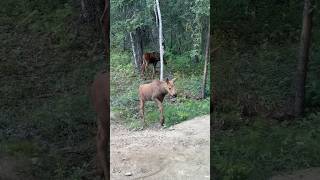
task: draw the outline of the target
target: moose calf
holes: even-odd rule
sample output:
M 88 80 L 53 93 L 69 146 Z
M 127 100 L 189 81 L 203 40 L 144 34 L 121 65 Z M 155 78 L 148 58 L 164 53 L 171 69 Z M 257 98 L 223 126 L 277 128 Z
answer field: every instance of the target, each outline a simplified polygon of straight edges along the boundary
M 140 85 L 139 90 L 140 110 L 140 117 L 141 115 L 143 122 L 144 127 L 145 126 L 144 111 L 144 107 L 145 101 L 154 101 L 157 103 L 160 113 L 160 125 L 163 126 L 164 124 L 163 107 L 162 103 L 165 96 L 169 93 L 171 97 L 176 97 L 177 95 L 174 83 L 175 79 L 170 80 L 169 81 L 167 77 L 166 81 L 154 80 L 151 83 L 145 84 Z

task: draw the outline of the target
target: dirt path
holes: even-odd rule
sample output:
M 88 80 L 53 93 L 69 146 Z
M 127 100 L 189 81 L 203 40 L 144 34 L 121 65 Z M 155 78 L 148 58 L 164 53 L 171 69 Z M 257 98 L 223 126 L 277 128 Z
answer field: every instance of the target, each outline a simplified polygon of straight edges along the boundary
M 134 179 L 156 180 L 157 179 L 168 180 L 172 179 L 177 180 L 210 180 L 210 116 L 206 115 L 187 121 L 167 129 L 148 129 L 141 131 L 130 131 L 128 130 L 120 124 L 113 121 L 111 124 L 111 140 L 110 144 L 111 162 L 111 179 L 117 180 Z

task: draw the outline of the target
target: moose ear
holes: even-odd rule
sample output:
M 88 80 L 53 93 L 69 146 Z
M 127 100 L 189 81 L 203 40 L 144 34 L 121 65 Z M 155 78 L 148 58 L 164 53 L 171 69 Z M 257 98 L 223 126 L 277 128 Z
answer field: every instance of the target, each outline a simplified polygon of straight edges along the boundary
M 167 77 L 166 79 L 166 83 L 169 83 L 169 79 Z

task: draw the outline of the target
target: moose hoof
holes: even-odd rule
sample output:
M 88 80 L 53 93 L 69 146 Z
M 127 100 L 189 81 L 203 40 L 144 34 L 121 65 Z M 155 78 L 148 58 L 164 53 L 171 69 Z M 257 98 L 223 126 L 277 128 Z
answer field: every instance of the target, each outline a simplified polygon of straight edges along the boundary
M 139 130 L 144 130 L 147 126 L 144 122 L 141 127 L 140 126 Z
M 159 125 L 161 126 L 159 127 L 163 127 L 164 126 L 164 122 L 162 120 Z
M 160 121 L 160 125 L 163 126 L 164 126 L 164 119 L 161 119 Z
M 138 129 L 139 130 L 141 131 L 144 130 L 145 127 L 143 126 Z

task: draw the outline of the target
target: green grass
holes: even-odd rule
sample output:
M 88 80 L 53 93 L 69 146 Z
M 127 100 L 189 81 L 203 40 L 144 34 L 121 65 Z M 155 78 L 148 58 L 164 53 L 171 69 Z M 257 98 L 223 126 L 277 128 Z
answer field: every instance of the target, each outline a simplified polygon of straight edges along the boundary
M 219 179 L 227 180 L 242 179 L 268 179 L 274 174 L 280 172 L 320 166 L 320 118 L 319 113 L 314 113 L 303 119 L 298 120 L 289 125 L 288 122 L 278 123 L 270 123 L 270 120 L 259 118 L 255 118 L 254 123 L 249 126 L 242 125 L 236 130 L 229 129 L 217 132 L 211 148 L 213 155 L 213 165 L 217 170 Z M 224 114 L 217 118 L 224 119 Z
M 0 38 L 6 40 L 1 42 L 0 50 L 8 53 L 1 53 L 0 70 L 1 74 L 0 99 L 0 154 L 27 159 L 38 159 L 38 163 L 33 164 L 30 168 L 36 179 L 44 179 L 51 177 L 50 179 L 78 179 L 93 169 L 94 139 L 96 128 L 96 120 L 89 98 L 89 87 L 96 73 L 105 68 L 102 53 L 103 42 L 99 42 L 96 49 L 92 49 L 100 37 L 86 35 L 91 34 L 97 34 L 90 25 L 77 25 L 78 33 L 76 38 L 75 28 L 72 22 L 77 13 L 67 3 L 59 8 L 47 11 L 43 8 L 30 11 L 22 8 L 28 8 L 23 0 L 16 3 L 10 3 L 11 11 L 6 12 L 4 16 L 0 18 L 0 22 L 3 26 L 3 33 L 0 34 Z M 6 8 L 6 3 L 0 7 L 1 14 Z M 64 148 L 70 148 L 71 153 Z M 16 13 L 12 17 L 9 13 Z M 38 8 L 39 3 L 35 4 Z
M 220 50 L 219 58 L 215 61 L 216 73 L 215 78 L 216 82 L 218 102 L 217 113 L 214 117 L 217 121 L 217 130 L 215 130 L 215 137 L 211 146 L 213 157 L 211 165 L 213 165 L 218 172 L 218 180 L 251 179 L 267 179 L 280 172 L 284 172 L 294 170 L 320 166 L 320 134 L 318 129 L 320 128 L 319 99 L 319 78 L 317 78 L 319 73 L 319 52 L 316 47 L 312 49 L 311 57 L 306 88 L 306 117 L 302 119 L 287 121 L 281 123 L 274 120 L 263 118 L 269 113 L 284 112 L 292 106 L 290 99 L 294 93 L 294 73 L 296 69 L 296 64 L 298 48 L 298 43 L 285 44 L 280 46 L 275 44 L 270 43 L 253 46 L 245 43 L 231 46 L 227 49 Z M 257 110 L 257 116 L 249 118 L 241 115 L 243 111 L 243 107 L 248 107 L 248 110 Z
M 178 61 L 173 61 L 173 55 L 165 68 L 165 75 L 172 75 L 168 78 L 176 77 L 177 79 L 175 83 L 178 94 L 177 102 L 170 102 L 166 97 L 164 101 L 164 106 L 165 126 L 169 127 L 170 126 L 192 118 L 200 115 L 209 114 L 210 104 L 209 97 L 202 100 L 188 99 L 184 98 L 186 94 L 197 96 L 199 95 L 201 89 L 202 75 L 201 71 L 203 64 L 194 65 L 195 68 L 191 71 L 190 71 L 185 67 L 178 66 L 184 64 L 190 64 L 186 58 L 186 56 L 180 56 L 174 57 Z M 140 79 L 139 74 L 135 73 L 131 59 L 132 58 L 130 53 L 116 53 L 112 50 L 111 53 L 111 109 L 119 113 L 121 117 L 128 126 L 133 129 L 139 128 L 142 124 L 138 113 L 139 111 L 138 107 L 139 105 L 138 88 L 140 84 L 144 83 L 144 81 Z M 145 108 L 145 119 L 147 124 L 150 125 L 159 122 L 159 111 L 155 102 L 147 102 Z M 207 87 L 207 93 L 209 90 L 210 83 Z M 185 63 L 182 63 L 183 59 Z
M 8 141 L 2 140 L 0 143 L 0 152 L 8 154 L 12 156 L 30 156 L 30 157 L 39 155 L 40 151 L 39 145 L 29 140 L 19 141 Z

